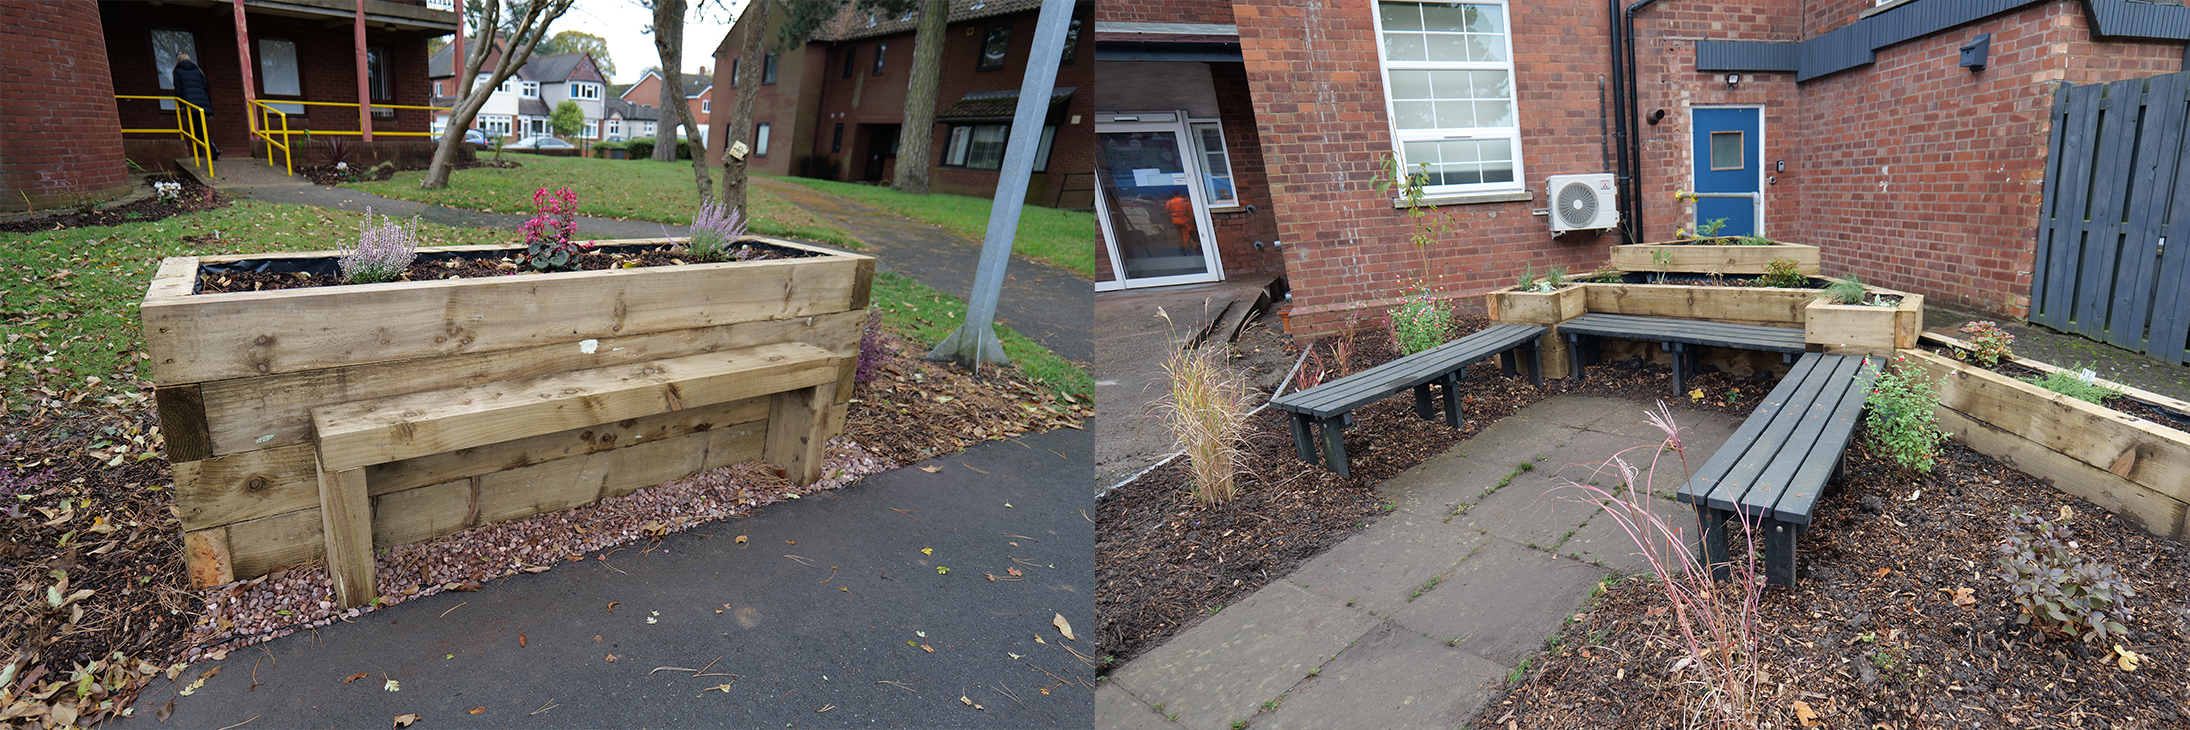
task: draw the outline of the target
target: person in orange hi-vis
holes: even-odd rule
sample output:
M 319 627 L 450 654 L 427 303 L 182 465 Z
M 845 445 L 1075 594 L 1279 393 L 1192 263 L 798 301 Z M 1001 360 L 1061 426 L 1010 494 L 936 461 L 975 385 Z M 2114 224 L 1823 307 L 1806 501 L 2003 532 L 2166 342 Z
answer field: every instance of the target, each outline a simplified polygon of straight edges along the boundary
M 1179 235 L 1181 255 L 1190 255 L 1194 249 L 1198 249 L 1198 240 L 1196 239 L 1192 203 L 1183 191 L 1175 191 L 1165 205 L 1173 224 Z

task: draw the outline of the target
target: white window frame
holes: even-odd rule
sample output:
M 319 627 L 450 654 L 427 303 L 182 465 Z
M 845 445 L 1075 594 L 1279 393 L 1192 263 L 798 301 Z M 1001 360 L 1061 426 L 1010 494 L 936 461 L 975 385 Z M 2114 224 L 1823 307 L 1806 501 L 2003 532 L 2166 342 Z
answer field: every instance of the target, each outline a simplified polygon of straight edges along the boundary
M 711 113 L 711 99 L 703 99 L 701 102 L 701 113 Z
M 1216 120 L 1189 120 L 1188 131 L 1205 183 L 1203 192 L 1209 208 L 1225 208 L 1239 206 L 1236 177 L 1229 155 L 1228 144 L 1224 143 L 1222 124 Z M 1214 129 L 1217 134 L 1218 149 L 1212 150 L 1203 147 L 1202 128 Z M 1209 163 L 1211 153 L 1219 156 L 1223 163 L 1224 172 L 1220 175 L 1214 172 Z M 1213 179 L 1222 179 L 1225 183 L 1224 188 L 1231 194 L 1227 197 L 1220 197 L 1219 192 L 1213 183 Z
M 608 139 L 618 139 L 622 136 L 621 120 L 612 118 L 606 121 Z
M 771 133 L 771 125 L 767 123 L 757 123 L 755 132 L 754 155 L 764 157 L 768 155 Z
M 594 139 L 599 137 L 599 121 L 591 118 L 584 120 L 580 138 L 587 139 Z
M 1392 61 L 1388 56 L 1381 9 L 1384 3 L 1424 5 L 1443 4 L 1408 0 L 1376 0 L 1370 7 L 1380 68 L 1379 80 L 1382 84 L 1393 154 L 1399 155 L 1408 175 L 1419 174 L 1421 167 L 1405 162 L 1404 149 L 1407 142 L 1475 140 L 1508 140 L 1512 154 L 1512 179 L 1505 182 L 1428 185 L 1421 191 L 1428 202 L 1471 202 L 1463 200 L 1440 201 L 1435 198 L 1465 196 L 1481 193 L 1527 192 L 1518 95 L 1519 79 L 1513 52 L 1513 26 L 1509 0 L 1467 0 L 1464 4 L 1496 7 L 1502 15 L 1503 62 L 1413 61 Z M 1401 130 L 1391 88 L 1390 73 L 1394 70 L 1502 70 L 1508 74 L 1509 101 L 1512 105 L 1511 125 L 1495 127 L 1463 127 Z
M 572 82 L 571 87 L 571 97 L 578 99 L 597 100 L 601 98 L 601 85 L 583 82 Z
M 521 96 L 524 98 L 540 98 L 540 85 L 539 81 L 526 80 L 521 82 Z

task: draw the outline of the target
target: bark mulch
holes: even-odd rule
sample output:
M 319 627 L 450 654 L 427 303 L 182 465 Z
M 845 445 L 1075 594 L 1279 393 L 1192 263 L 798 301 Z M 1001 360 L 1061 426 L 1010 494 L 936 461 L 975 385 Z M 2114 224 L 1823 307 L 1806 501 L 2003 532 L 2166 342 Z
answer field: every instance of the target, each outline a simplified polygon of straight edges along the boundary
M 174 216 L 226 207 L 232 202 L 227 196 L 200 184 L 192 177 L 174 175 L 157 175 L 146 178 L 148 183 L 173 182 L 181 184 L 181 189 L 173 201 L 165 201 L 155 195 L 117 205 L 101 207 L 86 206 L 63 212 L 11 222 L 0 223 L 0 232 L 27 232 L 48 231 L 90 226 L 107 226 L 141 222 L 152 222 Z
M 2174 412 L 2122 395 L 2106 396 L 2100 404 L 2109 409 L 2136 417 L 2155 424 L 2181 431 L 2190 432 L 2190 414 Z M 2045 378 L 2045 373 L 2007 361 L 2002 361 L 1987 369 L 2007 377 L 2024 380 Z M 1922 349 L 1939 355 L 1952 356 L 1958 351 L 1954 348 L 1935 344 L 1925 344 Z M 1963 361 L 1973 367 L 1986 367 L 1974 360 Z M 2077 366 L 2053 364 L 2057 367 L 2072 368 Z
M 350 284 L 336 273 L 236 271 L 201 269 L 193 294 L 202 294 L 340 286 Z M 420 256 L 398 280 L 413 281 L 511 276 L 536 272 L 524 260 L 524 251 L 516 250 L 505 256 L 472 258 L 453 255 Z M 617 268 L 639 268 L 700 263 L 676 245 L 616 251 L 588 250 L 573 256 L 568 270 L 590 271 Z M 742 260 L 751 261 L 814 256 L 811 252 L 755 242 L 740 244 L 748 254 Z
M 1795 589 L 1767 588 L 1756 616 L 1763 676 L 1756 722 L 1780 728 L 2179 728 L 2189 726 L 2190 586 L 2190 551 L 2178 543 L 2146 534 L 2115 516 L 1952 441 L 1930 478 L 1915 477 L 1863 444 L 1860 430 L 1843 479 L 1828 492 L 1800 546 L 1803 566 Z M 1518 683 L 1510 685 L 1465 726 L 1477 728 L 1587 729 L 1697 727 L 1702 686 L 1693 670 L 1673 670 L 1685 653 L 1664 637 L 1680 636 L 1659 583 L 1646 576 L 1619 581 L 1556 635 Z M 2019 609 L 1994 560 L 2014 508 L 2069 524 L 2079 558 L 2111 565 L 2134 587 L 2127 637 L 2089 644 L 2018 624 Z M 2132 671 L 2115 650 L 2116 644 L 2143 657 Z

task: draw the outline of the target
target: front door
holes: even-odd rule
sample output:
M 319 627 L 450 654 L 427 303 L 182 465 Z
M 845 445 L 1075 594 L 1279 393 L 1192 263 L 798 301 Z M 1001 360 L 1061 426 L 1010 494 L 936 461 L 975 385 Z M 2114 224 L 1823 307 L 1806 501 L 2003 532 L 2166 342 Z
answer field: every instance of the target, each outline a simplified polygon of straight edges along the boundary
M 889 163 L 895 160 L 900 133 L 900 125 L 860 125 L 867 130 L 869 136 L 865 146 L 866 156 L 861 182 L 885 182 L 891 179 L 894 172 Z
M 1716 233 L 1723 236 L 1764 235 L 1762 135 L 1761 107 L 1697 107 L 1692 110 L 1692 190 L 1699 194 L 1695 202 L 1695 220 L 1699 234 L 1708 232 L 1715 221 L 1723 220 Z
M 1125 288 L 1217 281 L 1222 278 L 1202 187 L 1193 183 L 1202 176 L 1193 155 L 1181 153 L 1188 140 L 1183 123 L 1175 122 L 1109 123 L 1098 127 L 1098 157 L 1096 165 L 1099 217 L 1119 285 Z

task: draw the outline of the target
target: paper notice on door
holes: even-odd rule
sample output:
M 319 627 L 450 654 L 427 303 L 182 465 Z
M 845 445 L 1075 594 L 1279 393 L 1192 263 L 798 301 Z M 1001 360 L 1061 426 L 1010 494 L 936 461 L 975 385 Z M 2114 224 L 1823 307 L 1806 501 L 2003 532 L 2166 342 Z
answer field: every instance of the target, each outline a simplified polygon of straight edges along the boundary
M 1158 168 L 1142 168 L 1133 170 L 1134 178 L 1134 186 L 1139 187 L 1158 187 L 1179 184 L 1172 182 L 1173 175 L 1162 171 Z
M 1171 174 L 1171 184 L 1183 186 L 1189 184 L 1190 178 L 1187 173 L 1182 172 Z

